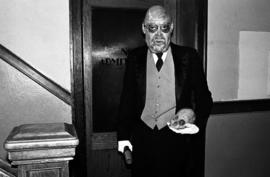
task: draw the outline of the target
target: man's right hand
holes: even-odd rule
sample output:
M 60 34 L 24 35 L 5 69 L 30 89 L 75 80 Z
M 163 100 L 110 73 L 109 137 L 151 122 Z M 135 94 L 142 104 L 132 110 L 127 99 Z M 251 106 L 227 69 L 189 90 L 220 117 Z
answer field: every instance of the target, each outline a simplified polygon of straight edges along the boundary
M 129 140 L 121 140 L 123 141 L 118 141 L 118 151 L 122 153 L 124 152 L 124 147 L 127 146 L 128 146 L 131 151 L 132 151 L 132 146 Z

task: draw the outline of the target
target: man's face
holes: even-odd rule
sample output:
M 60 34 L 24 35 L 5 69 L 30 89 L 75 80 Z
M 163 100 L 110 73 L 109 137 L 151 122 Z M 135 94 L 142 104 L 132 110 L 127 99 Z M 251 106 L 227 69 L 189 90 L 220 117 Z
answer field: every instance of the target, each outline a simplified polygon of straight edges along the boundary
M 169 18 L 153 17 L 152 18 L 146 19 L 143 25 L 143 32 L 145 35 L 145 40 L 149 49 L 152 53 L 164 52 L 167 51 L 170 43 L 171 35 L 173 28 L 173 24 L 171 23 Z

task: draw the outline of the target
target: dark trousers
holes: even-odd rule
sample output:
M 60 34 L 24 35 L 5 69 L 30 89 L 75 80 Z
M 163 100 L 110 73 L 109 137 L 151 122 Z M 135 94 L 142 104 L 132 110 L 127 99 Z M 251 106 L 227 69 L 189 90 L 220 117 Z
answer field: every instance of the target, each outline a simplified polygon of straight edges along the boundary
M 170 130 L 167 126 L 160 130 L 158 130 L 155 126 L 155 130 L 150 128 L 142 122 L 137 125 L 134 131 L 133 142 L 133 158 L 132 173 L 132 177 L 186 177 L 186 165 L 187 159 L 190 153 L 188 149 L 187 137 L 190 135 L 185 135 L 177 134 Z

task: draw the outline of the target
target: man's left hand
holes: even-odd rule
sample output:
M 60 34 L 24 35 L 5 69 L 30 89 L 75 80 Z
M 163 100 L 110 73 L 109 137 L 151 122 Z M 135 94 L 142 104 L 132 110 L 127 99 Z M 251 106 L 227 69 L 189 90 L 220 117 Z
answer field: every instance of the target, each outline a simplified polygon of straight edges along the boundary
M 168 123 L 169 128 L 176 133 L 185 134 L 194 134 L 198 132 L 199 130 L 199 128 L 195 125 L 193 124 L 196 118 L 195 114 L 193 110 L 188 108 L 184 108 L 177 112 L 177 113 L 173 119 L 169 122 Z
M 179 121 L 180 120 L 184 120 L 185 123 L 188 123 L 193 124 L 196 118 L 195 114 L 193 110 L 189 108 L 184 108 L 180 110 L 179 110 L 176 115 L 176 119 Z

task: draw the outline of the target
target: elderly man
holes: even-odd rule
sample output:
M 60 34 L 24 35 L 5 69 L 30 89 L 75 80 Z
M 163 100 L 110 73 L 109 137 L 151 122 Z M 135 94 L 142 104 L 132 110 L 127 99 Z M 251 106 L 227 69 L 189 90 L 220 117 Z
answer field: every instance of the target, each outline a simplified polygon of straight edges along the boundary
M 196 51 L 191 48 L 176 45 L 171 42 L 171 37 L 174 26 L 171 17 L 162 6 L 153 6 L 148 9 L 142 26 L 142 30 L 145 35 L 145 40 L 147 45 L 136 49 L 129 54 L 127 61 L 119 114 L 118 133 L 118 150 L 123 153 L 125 145 L 132 150 L 133 159 L 132 170 L 133 177 L 180 177 L 195 176 L 194 170 L 202 170 L 197 176 L 203 175 L 203 152 L 204 133 L 206 122 L 211 110 L 212 104 L 212 100 L 203 71 L 202 64 Z M 200 159 L 194 164 L 193 158 Z

